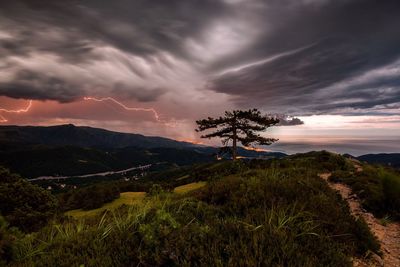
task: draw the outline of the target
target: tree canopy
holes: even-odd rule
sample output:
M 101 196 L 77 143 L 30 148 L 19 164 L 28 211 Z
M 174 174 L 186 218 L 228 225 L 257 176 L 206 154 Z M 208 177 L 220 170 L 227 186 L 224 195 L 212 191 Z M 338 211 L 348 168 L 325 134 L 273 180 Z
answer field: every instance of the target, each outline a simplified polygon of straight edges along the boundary
M 55 198 L 47 191 L 31 183 L 1 167 L 0 168 L 0 213 L 11 226 L 15 226 L 25 232 L 36 231 L 45 225 L 55 214 L 57 210 L 58 204 Z
M 216 129 L 212 132 L 201 136 L 203 138 L 211 138 L 218 137 L 222 139 L 222 144 L 227 147 L 232 140 L 232 156 L 235 161 L 237 154 L 237 142 L 240 142 L 244 146 L 269 145 L 279 140 L 278 139 L 272 138 L 268 138 L 261 136 L 258 132 L 266 131 L 268 128 L 279 123 L 279 119 L 264 115 L 256 109 L 251 109 L 246 111 L 240 110 L 226 111 L 224 117 L 214 118 L 208 117 L 207 119 L 197 120 L 196 122 L 199 127 L 195 130 L 198 132 L 202 132 L 211 129 Z

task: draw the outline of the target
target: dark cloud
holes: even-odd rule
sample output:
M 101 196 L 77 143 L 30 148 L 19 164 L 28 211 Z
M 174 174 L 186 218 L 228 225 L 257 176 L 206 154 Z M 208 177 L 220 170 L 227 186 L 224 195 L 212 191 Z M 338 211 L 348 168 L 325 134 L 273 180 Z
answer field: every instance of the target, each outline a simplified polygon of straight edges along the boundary
M 180 56 L 188 56 L 183 46 L 185 38 L 198 38 L 201 34 L 213 20 L 227 14 L 227 7 L 222 1 L 206 0 L 201 1 L 193 0 L 182 1 L 176 0 L 165 1 L 161 0 L 149 1 L 145 0 L 131 1 L 127 0 L 113 1 L 102 0 L 76 1 L 61 1 L 41 0 L 37 1 L 22 0 L 18 1 L 2 1 L 0 5 L 1 23 L 13 37 L 3 47 L 7 52 L 19 55 L 39 50 L 52 52 L 64 59 L 80 61 L 90 59 L 92 55 L 90 53 L 95 45 L 107 44 L 135 54 L 147 56 L 162 51 L 168 51 Z
M 263 104 L 283 112 L 294 109 L 302 113 L 326 112 L 336 108 L 363 108 L 381 104 L 399 103 L 399 76 L 393 77 L 389 81 L 373 80 L 369 85 L 353 86 L 337 95 L 333 86 L 331 91 L 337 104 L 333 104 L 331 96 L 317 97 L 321 90 L 342 81 L 351 79 L 369 71 L 392 63 L 400 57 L 400 37 L 399 33 L 400 21 L 400 2 L 391 0 L 383 1 L 368 0 L 362 1 L 351 1 L 273 1 L 266 1 L 268 8 L 264 11 L 267 15 L 265 23 L 266 33 L 250 47 L 235 55 L 216 62 L 212 68 L 226 71 L 212 80 L 208 88 L 236 96 L 237 103 L 244 106 L 253 105 L 262 106 Z M 393 92 L 378 92 L 382 88 L 398 88 Z M 352 97 L 358 94 L 358 101 L 347 101 Z M 272 60 L 259 61 L 268 58 Z
M 171 91 L 175 92 L 175 99 L 180 97 L 179 89 L 187 91 L 204 90 L 200 80 L 209 81 L 207 89 L 226 94 L 237 105 L 248 108 L 255 107 L 273 112 L 302 115 L 348 112 L 373 112 L 378 107 L 383 110 L 400 103 L 400 85 L 398 72 L 390 75 L 376 73 L 364 81 L 353 81 L 367 73 L 393 64 L 400 59 L 400 2 L 396 0 L 241 0 L 167 0 L 128 0 L 110 1 L 106 0 L 68 1 L 36 0 L 0 1 L 0 69 L 9 74 L 0 76 L 0 94 L 16 98 L 51 99 L 63 102 L 73 101 L 86 95 L 106 96 L 114 94 L 144 102 L 157 100 L 161 96 Z M 198 96 L 199 92 L 191 92 L 192 96 Z M 399 71 L 400 65 L 394 68 Z
M 302 125 L 305 123 L 300 119 L 295 117 L 291 117 L 286 115 L 275 115 L 275 117 L 279 119 L 279 124 L 276 125 L 279 126 L 291 126 Z
M 56 77 L 53 77 L 29 71 L 19 71 L 14 80 L 9 82 L 0 82 L 0 95 L 6 96 L 18 99 L 20 98 L 24 99 L 47 100 L 56 100 L 60 102 L 70 102 L 78 99 L 83 95 L 81 91 L 74 90 L 74 86 Z
M 79 80 L 70 82 L 60 78 L 46 74 L 33 72 L 28 70 L 22 70 L 17 73 L 15 78 L 11 81 L 7 82 L 0 82 L 0 95 L 18 99 L 52 100 L 55 100 L 64 103 L 72 102 L 77 100 L 81 100 L 86 96 L 90 95 L 90 90 L 85 89 L 82 85 Z M 112 91 L 110 91 L 112 95 L 115 95 L 121 98 L 135 99 L 142 102 L 153 101 L 166 92 L 166 90 L 161 88 L 144 88 L 134 87 L 118 82 L 114 84 Z
M 293 96 L 299 96 L 312 93 L 317 90 L 321 89 L 345 78 L 352 73 L 356 72 L 365 61 L 363 57 L 359 55 L 360 51 L 353 51 L 351 47 L 332 40 L 324 40 L 317 44 L 296 53 L 285 55 L 272 61 L 243 68 L 239 70 L 229 72 L 218 77 L 214 81 L 212 85 L 212 89 L 222 92 L 246 97 L 259 101 L 267 99 L 269 103 L 274 104 L 275 99 L 280 104 L 287 102 L 291 105 Z
M 0 94 L 16 98 L 53 99 L 61 102 L 72 101 L 78 96 L 86 94 L 106 95 L 123 92 L 122 96 L 145 102 L 155 100 L 166 91 L 160 88 L 176 86 L 169 84 L 169 75 L 175 79 L 174 70 L 177 60 L 194 60 L 185 45 L 185 39 L 199 40 L 209 25 L 229 13 L 229 8 L 223 1 L 205 0 L 201 1 L 193 0 L 182 1 L 178 0 L 133 1 L 123 0 L 118 1 L 98 0 L 81 1 L 17 0 L 16 1 L 0 1 L 0 59 L 5 62 L 0 67 L 14 73 L 15 79 L 11 81 L 1 81 Z M 36 64 L 26 66 L 23 61 L 16 61 L 11 57 L 37 61 L 41 59 L 31 59 L 44 54 L 54 56 L 53 62 L 66 71 L 53 72 L 51 64 L 38 69 Z M 30 83 L 20 78 L 18 72 L 27 72 L 36 73 L 35 83 Z M 110 78 L 108 83 L 98 80 L 107 78 L 103 73 L 108 64 L 112 64 L 111 69 L 106 75 Z M 95 69 L 103 68 L 99 78 Z M 116 75 L 126 70 L 130 72 L 121 74 L 122 80 Z M 71 80 L 71 72 L 75 74 L 75 80 Z M 50 77 L 42 71 L 51 73 Z M 159 84 L 151 84 L 155 80 Z M 48 64 L 44 61 L 38 64 Z
M 168 91 L 164 88 L 146 88 L 134 87 L 133 89 L 132 85 L 127 85 L 123 83 L 116 83 L 113 90 L 111 91 L 112 95 L 117 95 L 120 97 L 126 98 L 135 99 L 141 102 L 146 102 L 153 101 L 157 100 L 160 96 L 166 93 Z

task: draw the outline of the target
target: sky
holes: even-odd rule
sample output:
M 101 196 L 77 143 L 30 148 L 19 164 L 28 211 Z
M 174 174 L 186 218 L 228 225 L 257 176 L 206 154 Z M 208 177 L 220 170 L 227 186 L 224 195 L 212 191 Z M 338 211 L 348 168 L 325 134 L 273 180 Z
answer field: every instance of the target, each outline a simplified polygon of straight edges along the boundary
M 219 140 L 201 140 L 195 130 L 195 120 L 210 116 L 220 116 L 225 110 L 257 108 L 266 114 L 277 114 L 286 121 L 285 125 L 270 128 L 265 134 L 281 140 L 267 149 L 292 153 L 323 149 L 356 155 L 383 152 L 400 152 L 400 2 L 396 0 L 160 0 L 77 0 L 63 1 L 41 0 L 0 1 L 0 125 L 53 125 L 70 123 L 104 128 L 112 130 L 162 136 L 183 140 L 218 145 Z

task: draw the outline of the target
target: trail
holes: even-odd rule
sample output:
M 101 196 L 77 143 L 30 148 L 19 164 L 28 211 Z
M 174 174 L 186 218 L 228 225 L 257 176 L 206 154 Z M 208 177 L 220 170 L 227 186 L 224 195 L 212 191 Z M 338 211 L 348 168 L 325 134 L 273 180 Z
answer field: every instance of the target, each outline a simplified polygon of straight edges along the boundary
M 370 228 L 372 233 L 377 237 L 381 245 L 381 249 L 383 256 L 381 259 L 377 254 L 368 259 L 354 259 L 353 266 L 358 267 L 370 267 L 374 266 L 395 267 L 400 267 L 400 223 L 394 222 L 383 225 L 381 223 L 374 215 L 366 211 L 362 207 L 361 202 L 357 195 L 352 193 L 352 191 L 350 187 L 344 184 L 330 182 L 328 178 L 331 176 L 331 173 L 321 173 L 319 176 L 326 181 L 331 188 L 339 192 L 343 199 L 347 201 L 351 211 L 351 214 L 356 217 L 362 217 L 366 222 Z M 358 164 L 354 162 L 354 166 L 357 172 L 362 172 L 362 167 Z

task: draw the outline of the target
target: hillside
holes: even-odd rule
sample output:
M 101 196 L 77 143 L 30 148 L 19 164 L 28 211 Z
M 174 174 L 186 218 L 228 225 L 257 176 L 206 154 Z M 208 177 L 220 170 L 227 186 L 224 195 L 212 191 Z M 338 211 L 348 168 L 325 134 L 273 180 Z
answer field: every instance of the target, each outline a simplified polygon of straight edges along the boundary
M 0 126 L 0 145 L 4 147 L 20 144 L 38 144 L 62 146 L 68 145 L 71 146 L 86 147 L 109 148 L 120 148 L 132 146 L 143 148 L 166 147 L 182 148 L 185 147 L 193 147 L 194 145 L 190 143 L 176 141 L 169 138 L 145 136 L 139 134 L 123 133 L 110 131 L 103 129 L 81 126 L 75 126 L 71 124 L 66 125 L 50 126 L 45 127 L 39 126 Z
M 180 148 L 151 148 L 147 149 L 134 147 L 118 148 L 106 150 L 102 149 L 71 146 L 58 146 L 37 145 L 33 146 L 28 146 L 12 151 L 0 151 L 0 164 L 21 175 L 27 178 L 34 178 L 39 176 L 76 175 L 95 173 L 114 170 L 121 170 L 136 166 L 148 164 L 153 164 L 161 162 L 179 165 L 187 165 L 200 162 L 208 162 L 214 160 L 211 154 L 203 153 L 188 149 Z
M 284 159 L 210 163 L 154 174 L 148 178 L 149 186 L 144 186 L 145 181 L 136 181 L 112 184 L 118 187 L 123 196 L 137 196 L 132 192 L 147 192 L 145 197 L 136 198 L 132 205 L 116 207 L 118 200 L 95 212 L 86 212 L 92 217 L 82 220 L 71 217 L 59 219 L 44 228 L 39 232 L 10 244 L 16 252 L 9 261 L 9 266 L 78 266 L 82 263 L 86 266 L 294 266 L 351 266 L 352 260 L 379 256 L 379 244 L 362 218 L 353 217 L 345 200 L 320 177 L 320 173 L 332 173 L 332 178 L 347 174 L 353 174 L 352 179 L 358 177 L 352 162 L 344 157 L 326 152 L 313 152 L 290 156 Z M 381 172 L 384 177 L 390 176 L 392 194 L 399 194 L 393 188 L 400 183 L 400 177 L 393 173 L 364 164 L 364 170 Z M 364 191 L 387 179 L 372 175 L 367 179 L 375 179 L 375 183 L 365 184 Z M 400 207 L 394 201 L 392 206 L 384 206 L 387 213 L 396 214 Z M 383 187 L 373 187 L 374 191 L 384 195 L 387 189 L 382 182 Z M 389 199 L 374 197 L 374 203 L 383 203 Z M 360 195 L 368 200 L 369 195 Z M 374 208 L 367 205 L 364 209 Z M 361 177 L 367 174 L 360 172 Z M 119 203 L 127 203 L 122 199 Z
M 400 153 L 382 153 L 378 154 L 368 154 L 357 157 L 358 160 L 364 161 L 370 163 L 382 164 L 385 165 L 390 166 L 394 168 L 400 169 Z
M 79 127 L 72 125 L 61 125 L 48 127 L 32 126 L 0 126 L 0 164 L 27 178 L 35 178 L 41 176 L 80 175 L 127 169 L 136 166 L 147 164 L 168 163 L 164 166 L 189 165 L 194 163 L 209 162 L 215 159 L 213 155 L 218 152 L 218 148 L 206 146 L 201 146 L 160 137 L 152 137 L 135 134 L 114 132 L 102 129 L 87 127 Z M 260 152 L 239 148 L 239 154 L 248 157 L 285 157 L 285 153 L 273 152 Z

